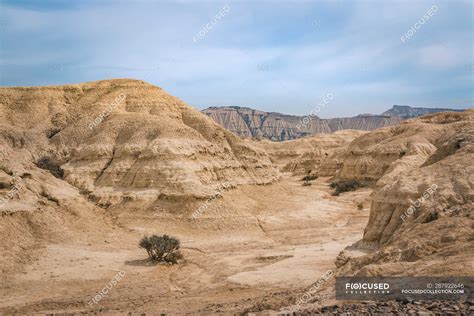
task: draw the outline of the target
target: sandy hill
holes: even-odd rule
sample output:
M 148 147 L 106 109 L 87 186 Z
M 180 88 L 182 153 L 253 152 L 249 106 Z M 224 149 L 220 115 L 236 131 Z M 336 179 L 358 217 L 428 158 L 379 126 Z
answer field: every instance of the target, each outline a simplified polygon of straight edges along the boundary
M 268 306 L 275 309 L 292 304 L 291 296 L 300 296 L 328 269 L 340 274 L 383 275 L 450 275 L 474 273 L 473 205 L 474 111 L 437 113 L 368 132 L 348 130 L 276 143 L 239 138 L 203 114 L 157 87 L 141 81 L 121 79 L 62 86 L 0 88 L 0 293 L 0 313 L 23 314 L 62 312 L 124 314 L 128 313 L 203 314 L 234 314 L 248 308 Z M 137 247 L 138 240 L 149 233 L 170 234 L 180 238 L 185 260 L 174 266 L 149 264 L 145 252 Z M 127 275 L 100 304 L 90 306 L 89 301 L 122 269 Z M 357 180 L 366 187 L 333 197 L 329 182 Z M 309 172 L 320 175 L 310 186 L 302 186 L 301 175 Z M 334 293 L 330 281 L 323 290 L 325 303 Z M 201 208 L 203 213 L 196 219 L 191 215 Z
M 60 86 L 0 88 L 0 192 L 3 199 L 0 212 L 8 218 L 0 223 L 2 240 L 9 240 L 1 246 L 18 255 L 22 250 L 13 244 L 23 238 L 23 245 L 32 244 L 59 222 L 75 222 L 63 212 L 81 214 L 86 212 L 92 220 L 104 212 L 96 206 L 112 209 L 118 207 L 131 213 L 133 209 L 181 209 L 174 204 L 210 198 L 225 182 L 226 188 L 244 184 L 267 184 L 277 179 L 278 172 L 264 152 L 225 130 L 201 113 L 157 87 L 141 81 L 121 79 Z
M 354 273 L 384 275 L 407 274 L 461 274 L 474 272 L 474 212 L 474 182 L 472 162 L 474 158 L 474 109 L 461 112 L 442 112 L 408 120 L 399 125 L 382 128 L 367 133 L 347 131 L 278 143 L 262 142 L 275 161 L 281 160 L 282 170 L 303 173 L 310 171 L 320 175 L 333 176 L 330 181 L 358 181 L 361 185 L 374 188 L 370 200 L 370 217 L 362 239 L 346 252 L 342 252 L 337 262 L 343 273 Z M 350 257 L 353 249 L 367 251 L 367 255 Z M 321 138 L 331 140 L 322 145 Z
M 345 272 L 358 273 L 368 275 L 393 275 L 400 274 L 419 275 L 424 274 L 471 275 L 474 271 L 474 224 L 473 220 L 474 200 L 474 182 L 472 161 L 474 161 L 474 109 L 463 112 L 446 112 L 429 115 L 407 121 L 398 126 L 380 129 L 359 137 L 348 146 L 342 158 L 342 166 L 336 176 L 336 180 L 357 180 L 368 185 L 374 185 L 369 220 L 362 240 L 354 247 L 376 249 L 366 257 L 348 259 L 344 253 L 339 258 Z
M 161 89 L 141 81 L 129 80 L 109 80 L 75 85 L 34 88 L 1 88 L 1 100 L 0 117 L 5 128 L 24 134 L 16 139 L 14 135 L 4 140 L 7 150 L 13 154 L 22 147 L 16 142 L 31 142 L 36 146 L 27 159 L 31 163 L 43 156 L 51 157 L 64 171 L 64 179 L 76 187 L 113 202 L 119 201 L 127 190 L 130 195 L 146 194 L 155 197 L 179 195 L 205 196 L 216 183 L 230 180 L 233 184 L 246 183 L 266 183 L 274 179 L 269 160 L 264 153 L 248 145 L 175 97 L 169 95 Z M 13 169 L 18 161 L 9 161 Z
M 348 219 L 347 224 L 357 220 L 369 208 L 369 218 L 360 240 L 344 248 L 335 259 L 335 276 L 469 276 L 474 274 L 474 182 L 472 161 L 474 161 L 474 109 L 461 112 L 445 112 L 428 115 L 406 121 L 399 125 L 383 128 L 359 135 L 349 135 L 353 139 L 338 146 L 326 160 L 319 154 L 314 154 L 314 161 L 306 158 L 316 152 L 313 147 L 299 144 L 304 139 L 278 143 L 279 152 L 299 150 L 299 155 L 292 155 L 292 165 L 304 165 L 303 170 L 317 170 L 320 174 L 333 176 L 327 180 L 322 179 L 327 185 L 332 182 L 358 181 L 363 187 L 351 192 L 341 193 L 336 199 L 360 204 L 360 215 L 354 214 Z M 363 313 L 368 311 L 364 304 L 344 305 L 348 302 L 335 301 L 333 279 L 322 286 L 307 302 L 311 306 L 304 309 L 315 313 L 340 312 L 360 309 Z M 398 309 L 398 313 L 408 306 L 406 302 L 397 307 L 397 303 L 368 304 L 381 309 L 372 312 L 385 313 Z M 437 304 L 415 302 L 414 310 L 436 310 Z M 296 300 L 307 295 L 307 291 L 300 290 L 294 296 Z M 315 180 L 313 186 L 322 184 L 321 180 Z M 295 304 L 286 310 L 299 309 Z M 329 307 L 316 309 L 322 303 Z M 269 295 L 266 300 L 273 301 Z M 368 189 L 371 193 L 364 196 Z M 453 310 L 445 307 L 445 311 Z
M 345 152 L 344 149 L 356 138 L 367 133 L 366 131 L 354 130 L 342 130 L 327 134 L 320 134 L 289 141 L 275 142 L 267 140 L 261 140 L 255 143 L 267 152 L 275 165 L 279 167 L 281 171 L 299 175 L 310 173 L 322 176 L 333 176 L 341 161 L 339 157 Z

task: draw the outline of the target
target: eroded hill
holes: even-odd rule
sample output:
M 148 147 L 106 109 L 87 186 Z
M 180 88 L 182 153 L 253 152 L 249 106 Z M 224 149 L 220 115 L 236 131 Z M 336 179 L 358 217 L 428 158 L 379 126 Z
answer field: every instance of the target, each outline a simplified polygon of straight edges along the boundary
M 1 312 L 30 314 L 36 312 L 157 313 L 224 313 L 288 307 L 321 275 L 330 270 L 339 275 L 474 275 L 473 190 L 472 165 L 474 136 L 473 111 L 438 113 L 369 132 L 348 130 L 278 143 L 238 138 L 201 113 L 155 86 L 137 80 L 108 80 L 75 85 L 0 89 L 0 216 Z M 150 233 L 167 233 L 181 238 L 185 260 L 176 266 L 151 265 L 136 244 L 142 236 Z M 126 271 L 126 276 L 99 304 L 91 306 L 88 302 L 118 271 Z M 354 191 L 333 195 L 330 182 L 357 181 L 361 185 Z M 334 297 L 332 280 L 323 288 L 316 304 L 328 304 Z M 309 173 L 319 176 L 310 186 L 302 186 L 301 176 Z
M 446 112 L 429 115 L 407 121 L 397 126 L 383 128 L 361 135 L 339 150 L 333 158 L 338 162 L 332 173 L 332 182 L 343 182 L 356 181 L 360 186 L 374 188 L 370 201 L 370 217 L 362 239 L 339 256 L 337 263 L 343 273 L 366 275 L 418 275 L 425 274 L 436 275 L 472 275 L 474 271 L 474 221 L 474 182 L 472 162 L 474 158 L 474 109 L 463 112 Z M 305 157 L 318 153 L 313 149 L 308 149 L 293 161 L 295 165 L 306 163 Z M 368 250 L 369 255 L 351 257 L 351 250 Z M 311 164 L 317 171 L 318 164 Z
M 278 179 L 278 171 L 272 165 L 266 153 L 230 133 L 199 112 L 159 88 L 141 81 L 124 79 L 101 81 L 74 85 L 0 89 L 0 141 L 2 154 L 0 164 L 0 190 L 3 197 L 1 231 L 3 252 L 12 256 L 24 256 L 24 252 L 14 244 L 24 243 L 32 247 L 49 230 L 55 230 L 59 222 L 74 225 L 69 213 L 97 212 L 102 215 L 104 208 L 121 213 L 125 208 L 129 214 L 133 209 L 144 210 L 164 209 L 185 211 L 185 203 L 196 203 L 210 197 L 225 182 L 229 188 L 244 184 L 268 184 Z M 4 264 L 11 267 L 14 262 L 7 254 Z

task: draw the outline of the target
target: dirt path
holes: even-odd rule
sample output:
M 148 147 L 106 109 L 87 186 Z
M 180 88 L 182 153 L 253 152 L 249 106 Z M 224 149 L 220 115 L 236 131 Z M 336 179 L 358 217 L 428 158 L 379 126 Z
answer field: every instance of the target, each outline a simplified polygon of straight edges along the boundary
M 280 291 L 289 291 L 309 286 L 327 271 L 335 268 L 334 261 L 339 252 L 362 237 L 362 233 L 368 218 L 368 209 L 359 210 L 356 205 L 370 194 L 370 190 L 365 189 L 332 198 L 325 179 L 317 179 L 312 186 L 303 187 L 298 179 L 288 177 L 275 184 L 267 186 L 245 186 L 224 193 L 223 198 L 216 200 L 197 223 L 179 219 L 161 218 L 154 220 L 135 220 L 124 224 L 129 230 L 116 227 L 103 237 L 92 243 L 85 243 L 72 240 L 67 244 L 49 244 L 39 259 L 14 276 L 15 284 L 7 284 L 0 289 L 0 311 L 28 313 L 34 312 L 83 311 L 89 308 L 88 302 L 122 270 L 125 275 L 91 308 L 106 314 L 125 314 L 130 311 L 157 314 L 164 313 L 168 314 L 206 312 L 238 312 L 244 308 L 242 302 Z M 175 266 L 149 264 L 143 251 L 136 246 L 138 239 L 146 233 L 166 233 L 177 236 L 181 239 L 185 262 Z

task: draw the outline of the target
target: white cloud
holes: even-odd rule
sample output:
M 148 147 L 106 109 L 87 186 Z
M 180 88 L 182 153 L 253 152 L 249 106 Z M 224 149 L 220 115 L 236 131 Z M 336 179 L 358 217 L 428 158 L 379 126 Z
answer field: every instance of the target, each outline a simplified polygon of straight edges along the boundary
M 472 52 L 463 49 L 459 46 L 451 44 L 435 44 L 431 45 L 425 46 L 418 49 L 418 60 L 419 64 L 423 66 L 432 68 L 443 69 L 450 68 L 466 64 L 471 59 L 472 61 Z

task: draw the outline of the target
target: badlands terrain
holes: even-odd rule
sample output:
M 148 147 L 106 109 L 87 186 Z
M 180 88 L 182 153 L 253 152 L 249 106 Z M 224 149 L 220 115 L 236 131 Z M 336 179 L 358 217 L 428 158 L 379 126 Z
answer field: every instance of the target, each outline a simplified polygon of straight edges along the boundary
M 151 315 L 268 313 L 282 310 L 324 312 L 345 308 L 334 296 L 334 276 L 347 275 L 374 276 L 474 276 L 474 166 L 474 110 L 431 114 L 370 131 L 345 130 L 277 143 L 240 138 L 216 123 L 209 117 L 155 86 L 136 80 L 119 79 L 63 86 L 0 88 L 0 252 L 0 314 L 93 313 L 108 315 L 147 314 Z M 184 258 L 177 265 L 153 264 L 137 243 L 144 235 L 166 234 L 179 237 Z M 349 307 L 362 312 L 399 313 L 414 310 L 432 312 L 474 312 L 471 303 L 432 303 L 393 302 Z M 334 196 L 330 183 L 356 180 L 360 187 Z M 315 282 L 325 275 L 329 277 L 313 296 L 298 307 L 297 302 Z M 104 296 L 96 296 L 118 273 L 121 277 Z M 308 174 L 314 181 L 301 181 Z
M 341 130 L 353 129 L 355 130 L 370 131 L 383 127 L 396 125 L 407 119 L 433 113 L 449 111 L 463 111 L 440 108 L 425 108 L 395 105 L 390 109 L 378 115 L 363 114 L 351 117 L 324 119 L 318 117 L 317 114 L 323 108 L 329 106 L 334 97 L 330 94 L 304 116 L 287 115 L 279 113 L 262 111 L 244 107 L 233 106 L 217 107 L 210 107 L 201 111 L 220 125 L 237 135 L 243 137 L 250 137 L 260 139 L 269 139 L 275 141 L 279 141 L 290 140 L 319 134 L 332 133 Z

